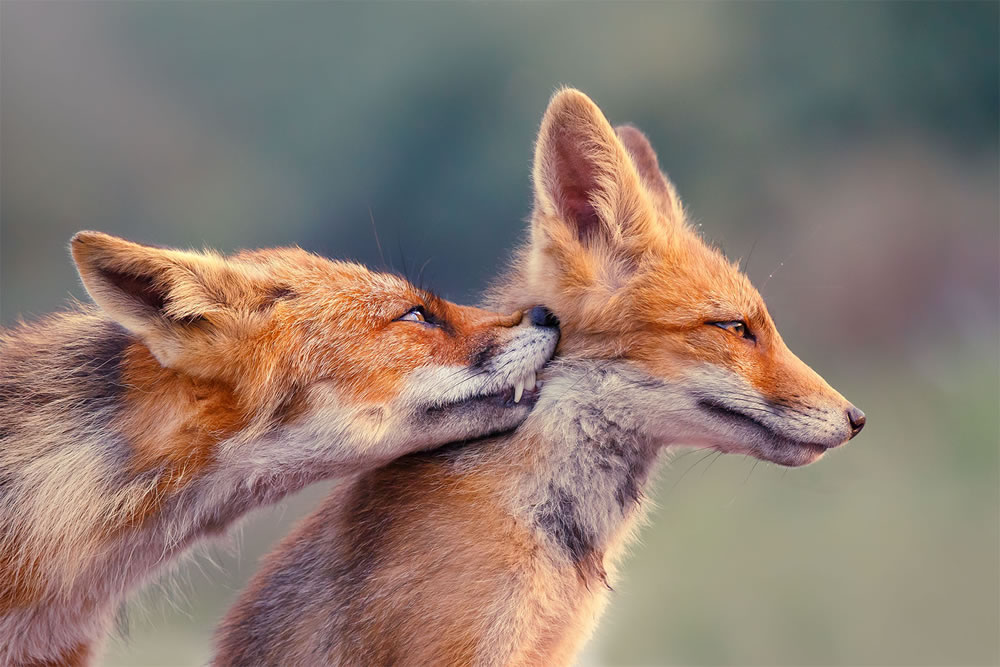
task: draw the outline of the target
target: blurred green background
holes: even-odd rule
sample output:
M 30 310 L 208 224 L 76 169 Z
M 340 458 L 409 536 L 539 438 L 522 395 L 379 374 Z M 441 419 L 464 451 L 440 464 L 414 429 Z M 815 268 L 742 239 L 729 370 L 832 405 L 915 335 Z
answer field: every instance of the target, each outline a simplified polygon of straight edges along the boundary
M 0 206 L 0 316 L 4 325 L 61 307 L 69 295 L 84 297 L 65 249 L 71 233 L 89 227 L 156 244 L 223 249 L 297 244 L 320 253 L 380 265 L 369 215 L 377 224 L 388 261 L 413 273 L 428 260 L 424 281 L 455 301 L 474 301 L 520 237 L 531 205 L 529 171 L 534 135 L 548 98 L 558 84 L 574 84 L 596 99 L 613 122 L 633 122 L 645 130 L 705 234 L 735 258 L 750 255 L 748 273 L 763 292 L 788 344 L 870 416 L 864 435 L 815 466 L 793 472 L 745 460 L 684 455 L 664 470 L 654 494 L 659 507 L 631 556 L 611 607 L 581 661 L 584 665 L 992 665 L 1000 661 L 1000 567 L 998 283 L 998 3 L 431 4 L 40 2 L 0 3 Z M 223 546 L 182 567 L 122 615 L 123 634 L 109 645 L 106 665 L 194 665 L 206 662 L 212 628 L 270 545 L 323 496 L 322 486 L 253 516 L 241 531 L 239 551 Z

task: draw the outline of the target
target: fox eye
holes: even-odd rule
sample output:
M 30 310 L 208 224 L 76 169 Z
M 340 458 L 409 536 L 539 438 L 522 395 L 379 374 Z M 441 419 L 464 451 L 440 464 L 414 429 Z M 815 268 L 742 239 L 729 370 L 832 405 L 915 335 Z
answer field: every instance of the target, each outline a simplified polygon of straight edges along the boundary
M 423 323 L 428 323 L 424 309 L 420 305 L 412 308 L 397 319 L 396 321 L 409 321 Z
M 716 326 L 744 339 L 751 341 L 756 341 L 755 336 L 751 333 L 747 324 L 743 321 L 722 321 L 720 322 L 710 322 L 711 325 Z

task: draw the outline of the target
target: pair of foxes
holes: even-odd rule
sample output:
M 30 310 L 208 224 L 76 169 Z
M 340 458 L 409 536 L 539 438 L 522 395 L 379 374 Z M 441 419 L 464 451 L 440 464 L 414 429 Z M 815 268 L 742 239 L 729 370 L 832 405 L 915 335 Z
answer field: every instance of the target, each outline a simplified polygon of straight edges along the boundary
M 643 494 L 660 452 L 678 443 L 741 453 L 787 466 L 810 464 L 860 432 L 866 417 L 786 348 L 759 294 L 742 273 L 687 225 L 683 207 L 644 135 L 632 126 L 613 127 L 585 94 L 566 88 L 553 97 L 540 126 L 533 171 L 535 198 L 529 238 L 487 299 L 493 312 L 451 304 L 400 279 L 292 249 L 243 252 L 232 257 L 152 248 L 90 231 L 74 236 L 71 255 L 96 305 L 0 333 L 0 665 L 91 665 L 127 593 L 248 512 L 324 477 L 350 477 L 274 551 L 217 634 L 217 665 L 556 665 L 570 663 L 591 633 L 607 601 L 616 566 L 643 513 Z

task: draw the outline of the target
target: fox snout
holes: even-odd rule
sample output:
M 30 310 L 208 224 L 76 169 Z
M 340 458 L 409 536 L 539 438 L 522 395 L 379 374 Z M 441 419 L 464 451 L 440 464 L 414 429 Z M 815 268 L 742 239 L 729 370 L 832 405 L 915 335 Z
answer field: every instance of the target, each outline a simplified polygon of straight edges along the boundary
M 468 440 L 513 429 L 526 419 L 538 398 L 538 374 L 554 354 L 560 333 L 555 316 L 544 306 L 536 306 L 507 316 L 463 307 L 454 307 L 451 321 L 457 335 L 464 334 L 472 341 L 461 358 L 453 358 L 447 363 L 431 363 L 412 370 L 407 376 L 405 388 L 393 401 L 386 412 L 397 416 L 396 435 L 405 434 L 407 441 L 436 446 L 443 442 Z
M 475 364 L 477 370 L 489 376 L 501 385 L 509 385 L 503 396 L 517 404 L 524 398 L 532 405 L 537 398 L 537 374 L 553 354 L 560 335 L 558 318 L 546 307 L 538 305 L 518 314 L 518 324 L 500 333 L 494 341 L 482 351 Z

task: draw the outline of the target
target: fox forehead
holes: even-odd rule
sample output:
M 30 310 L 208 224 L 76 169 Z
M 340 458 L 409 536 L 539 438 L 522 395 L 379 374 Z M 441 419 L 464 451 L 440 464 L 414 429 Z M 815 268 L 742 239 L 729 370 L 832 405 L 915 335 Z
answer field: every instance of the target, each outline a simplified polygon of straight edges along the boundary
M 234 262 L 260 278 L 276 293 L 333 315 L 342 310 L 348 310 L 352 316 L 370 318 L 373 322 L 398 317 L 406 308 L 438 300 L 431 294 L 414 286 L 395 274 L 375 272 L 353 262 L 330 260 L 298 248 L 293 247 L 245 251 L 233 257 Z
M 375 272 L 352 262 L 330 260 L 294 247 L 241 252 L 230 260 L 255 276 L 255 284 L 280 296 L 263 314 L 255 333 L 247 338 L 252 353 L 248 359 L 249 366 L 269 368 L 274 363 L 284 369 L 285 379 L 301 385 L 337 377 L 342 388 L 349 388 L 359 398 L 381 401 L 401 390 L 406 374 L 426 365 L 460 366 L 469 364 L 477 351 L 486 348 L 498 330 L 511 324 L 505 318 L 473 308 L 453 304 L 395 274 Z M 438 326 L 430 327 L 414 323 L 391 324 L 416 305 L 422 307 Z
M 676 324 L 712 321 L 745 320 L 749 322 L 761 322 L 769 319 L 762 297 L 746 276 L 718 250 L 708 245 L 689 228 L 683 228 L 674 233 L 682 238 L 675 240 L 668 251 L 656 254 L 646 270 L 638 275 L 636 301 L 643 317 L 655 321 L 665 319 Z

